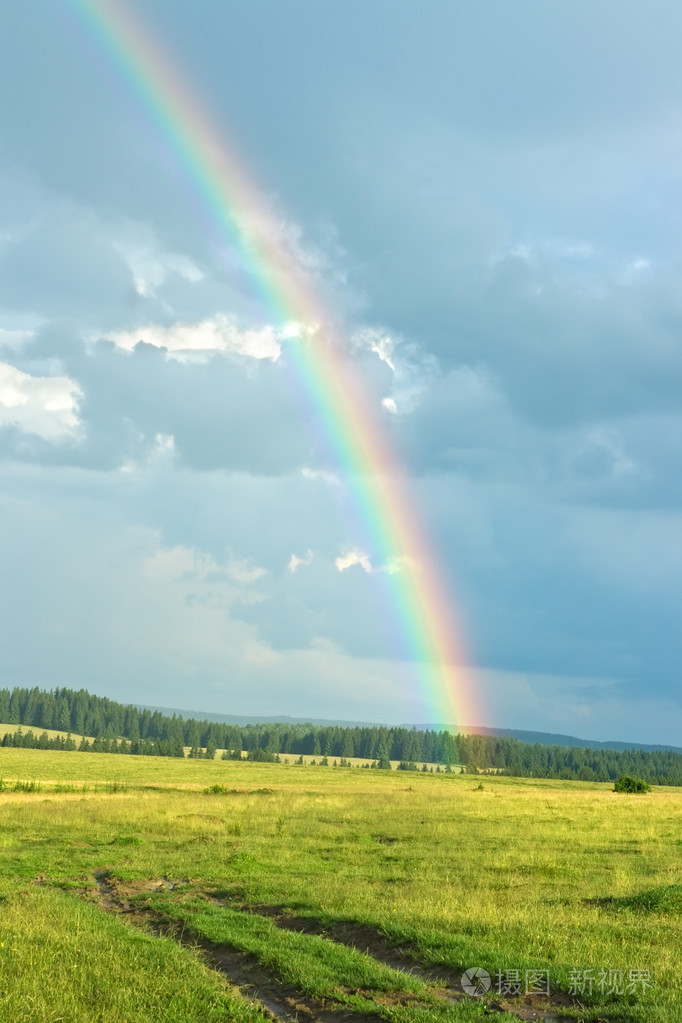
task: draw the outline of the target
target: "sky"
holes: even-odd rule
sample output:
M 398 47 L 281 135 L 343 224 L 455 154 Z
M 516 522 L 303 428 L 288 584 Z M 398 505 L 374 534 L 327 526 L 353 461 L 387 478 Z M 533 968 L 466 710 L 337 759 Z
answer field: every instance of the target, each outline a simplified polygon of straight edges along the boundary
M 401 466 L 406 488 L 451 594 L 479 719 L 464 724 L 563 732 L 595 739 L 680 744 L 682 636 L 682 70 L 679 59 L 682 8 L 671 0 L 555 0 L 317 2 L 313 0 L 127 0 L 192 91 L 271 213 L 267 228 L 328 313 Z M 206 210 L 171 146 L 71 0 L 4 0 L 0 38 L 0 342 L 1 550 L 0 684 L 79 687 L 126 702 L 213 712 L 416 723 L 434 721 L 390 609 L 386 568 L 368 548 L 322 428 L 295 381 L 287 326 L 247 300 L 248 270 Z

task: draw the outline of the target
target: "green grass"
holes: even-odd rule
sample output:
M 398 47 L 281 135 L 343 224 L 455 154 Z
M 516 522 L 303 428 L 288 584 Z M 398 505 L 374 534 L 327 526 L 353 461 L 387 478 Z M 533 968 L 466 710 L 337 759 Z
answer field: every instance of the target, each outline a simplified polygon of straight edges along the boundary
M 41 783 L 34 780 L 25 780 L 17 779 L 10 783 L 5 782 L 4 780 L 0 778 L 0 791 L 9 790 L 16 792 L 37 792 L 41 790 Z
M 153 937 L 130 927 L 120 918 L 102 913 L 95 906 L 52 888 L 3 886 L 0 920 L 0 1019 L 13 1023 L 63 1023 L 137 1023 L 142 1020 L 163 1020 L 172 1023 L 258 1023 L 264 1023 L 263 1015 L 235 992 L 229 992 L 214 974 L 170 939 Z
M 682 1022 L 682 790 L 659 787 L 647 795 L 616 795 L 609 784 L 487 777 L 483 791 L 472 776 L 329 769 L 301 766 L 66 753 L 2 748 L 0 754 L 0 890 L 4 897 L 0 922 L 19 957 L 1 976 L 0 1019 L 35 1020 L 247 1019 L 223 1008 L 182 1016 L 176 980 L 205 993 L 200 998 L 228 998 L 225 987 L 189 948 L 147 934 L 96 906 L 95 872 L 106 872 L 128 885 L 163 878 L 184 883 L 148 897 L 153 910 L 203 939 L 248 953 L 279 982 L 357 1013 L 369 1012 L 394 1020 L 483 1018 L 483 1004 L 469 1001 L 443 1007 L 425 981 L 393 971 L 363 951 L 364 935 L 374 933 L 423 968 L 437 968 L 457 989 L 462 969 L 478 965 L 490 971 L 548 969 L 553 989 L 568 991 L 571 970 L 650 970 L 652 986 L 633 995 L 596 995 L 582 1008 L 565 1009 L 568 1019 L 638 1023 Z M 32 928 L 46 928 L 58 947 L 70 948 L 74 920 L 92 930 L 115 963 L 103 1004 L 79 1004 L 81 976 L 57 967 L 60 960 L 32 953 Z M 115 1003 L 117 985 L 155 991 L 154 1009 Z M 153 978 L 152 961 L 161 946 L 186 965 Z M 323 933 L 299 933 L 277 925 L 289 914 Z M 40 784 L 39 791 L 14 790 L 14 783 L 28 778 Z M 347 946 L 355 928 L 360 951 Z M 239 1012 L 254 1012 L 242 999 Z
M 634 895 L 620 900 L 620 905 L 634 909 L 650 913 L 682 916 L 682 883 L 656 886 L 645 890 Z

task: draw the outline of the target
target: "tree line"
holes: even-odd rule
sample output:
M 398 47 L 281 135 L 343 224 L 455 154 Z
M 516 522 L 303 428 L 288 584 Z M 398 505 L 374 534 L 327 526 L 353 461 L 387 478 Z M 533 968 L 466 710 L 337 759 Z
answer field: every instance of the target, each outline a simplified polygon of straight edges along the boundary
M 612 782 L 624 774 L 636 776 L 654 784 L 682 785 L 682 754 L 671 751 L 616 750 L 546 745 L 484 735 L 456 735 L 449 732 L 381 726 L 316 726 L 311 724 L 267 723 L 244 725 L 198 720 L 123 704 L 79 690 L 60 688 L 49 691 L 16 687 L 0 689 L 0 722 L 28 727 L 29 732 L 6 733 L 1 745 L 99 752 L 183 757 L 188 746 L 192 757 L 203 756 L 212 759 L 219 748 L 238 758 L 244 750 L 251 759 L 273 759 L 277 756 L 312 756 L 346 762 L 355 757 L 388 768 L 391 760 L 400 762 L 403 769 L 419 764 L 461 765 L 472 774 L 491 772 L 512 776 Z M 46 732 L 34 731 L 48 729 L 64 732 L 68 737 L 49 738 Z M 71 734 L 94 737 L 75 742 Z
M 64 688 L 46 691 L 35 688 L 0 689 L 0 722 L 90 736 L 109 740 L 124 737 L 133 744 L 147 739 L 155 743 L 170 743 L 176 751 L 182 746 L 195 750 L 206 748 L 249 751 L 259 749 L 274 753 L 378 760 L 383 757 L 398 760 L 453 764 L 459 762 L 458 738 L 446 731 L 417 731 L 413 729 L 381 726 L 348 727 L 285 723 L 267 723 L 244 725 L 198 720 L 122 704 L 81 690 L 75 691 Z
M 458 739 L 461 763 L 465 764 L 468 772 L 475 773 L 493 772 L 516 777 L 530 777 L 607 782 L 614 781 L 623 775 L 633 775 L 654 784 L 682 785 L 682 754 L 669 750 L 646 751 L 635 748 L 622 750 L 605 748 L 596 749 L 522 742 L 514 739 L 475 735 L 460 735 Z

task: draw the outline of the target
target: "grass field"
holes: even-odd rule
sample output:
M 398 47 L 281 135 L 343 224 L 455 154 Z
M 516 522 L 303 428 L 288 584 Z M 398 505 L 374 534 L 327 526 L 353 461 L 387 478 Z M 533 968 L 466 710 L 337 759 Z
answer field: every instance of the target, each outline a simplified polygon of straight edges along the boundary
M 298 761 L 302 759 L 304 764 L 319 766 L 322 759 L 322 755 L 294 754 L 282 754 L 280 758 L 282 763 L 298 765 Z M 347 757 L 345 762 L 352 767 L 365 767 L 372 764 L 371 758 Z M 416 765 L 419 771 L 426 765 L 427 770 L 440 773 L 446 769 L 442 766 L 432 762 L 420 762 Z M 451 770 L 459 773 L 464 770 L 464 765 L 451 765 Z M 333 766 L 336 759 L 337 767 L 340 759 L 331 757 L 327 757 L 329 766 Z M 390 760 L 391 766 L 393 770 L 397 769 L 400 760 Z M 219 749 L 216 753 L 216 759 L 222 759 L 223 750 Z M 247 758 L 247 751 L 242 751 L 243 758 Z M 190 752 L 188 747 L 186 753 Z
M 46 729 L 36 726 L 30 726 L 12 723 L 0 723 L 0 738 L 7 733 L 15 733 L 20 730 L 24 733 L 31 731 L 37 736 L 45 732 L 51 740 L 60 736 L 66 740 L 68 733 L 71 737 L 77 745 L 83 737 L 89 741 L 93 741 L 93 737 L 74 733 L 69 733 L 62 730 Z
M 17 724 L 0 723 L 0 737 L 7 733 L 15 733 L 20 730 L 25 734 L 31 730 L 37 737 L 45 732 L 50 739 L 58 737 L 66 738 L 69 733 L 77 746 L 84 737 L 89 742 L 93 742 L 95 737 L 51 729 L 46 729 L 36 726 L 29 726 Z M 282 754 L 281 759 L 283 763 L 295 764 L 301 758 L 304 764 L 319 765 L 322 758 L 321 754 L 315 755 Z M 371 763 L 367 758 L 349 757 L 345 761 L 353 767 L 363 767 Z M 444 770 L 441 766 L 431 762 L 424 764 L 420 761 L 417 765 L 420 770 L 425 766 L 428 771 Z M 221 759 L 226 750 L 220 748 L 215 751 L 214 759 Z M 452 770 L 459 772 L 464 770 L 463 765 L 452 765 Z M 392 769 L 397 769 L 399 760 L 390 760 Z M 189 755 L 191 747 L 184 747 L 185 756 Z M 242 750 L 242 758 L 247 759 L 248 751 Z M 328 758 L 330 766 L 334 764 L 334 758 Z M 205 748 L 200 748 L 201 752 L 205 754 Z
M 682 1020 L 682 790 L 657 788 L 646 796 L 615 795 L 611 785 L 433 774 L 70 753 L 3 748 L 0 753 L 0 1020 L 15 1023 L 186 1021 L 255 1021 L 275 1017 L 341 1023 L 370 1018 L 418 1023 L 474 1020 L 553 1019 L 657 1023 Z M 492 977 L 491 989 L 481 997 L 464 996 L 459 977 L 466 968 L 483 967 Z M 526 979 L 545 985 L 549 973 L 550 995 L 525 995 Z

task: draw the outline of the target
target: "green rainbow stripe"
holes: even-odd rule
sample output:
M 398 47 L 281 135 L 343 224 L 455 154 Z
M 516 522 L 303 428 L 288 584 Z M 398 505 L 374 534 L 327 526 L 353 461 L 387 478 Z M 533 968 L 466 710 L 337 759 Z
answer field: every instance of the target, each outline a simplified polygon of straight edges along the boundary
M 396 620 L 419 681 L 419 688 L 430 720 L 451 723 L 482 724 L 474 683 L 448 589 L 406 488 L 402 472 L 376 411 L 364 390 L 310 285 L 294 267 L 278 240 L 272 217 L 233 148 L 228 148 L 187 85 L 137 18 L 117 0 L 70 0 L 82 20 L 130 88 L 183 169 L 188 182 L 222 235 L 239 250 L 242 266 L 259 297 L 278 324 L 297 323 L 309 335 L 287 345 L 288 361 L 292 364 L 350 492 L 372 550 L 384 565 L 399 567 L 385 576 Z

